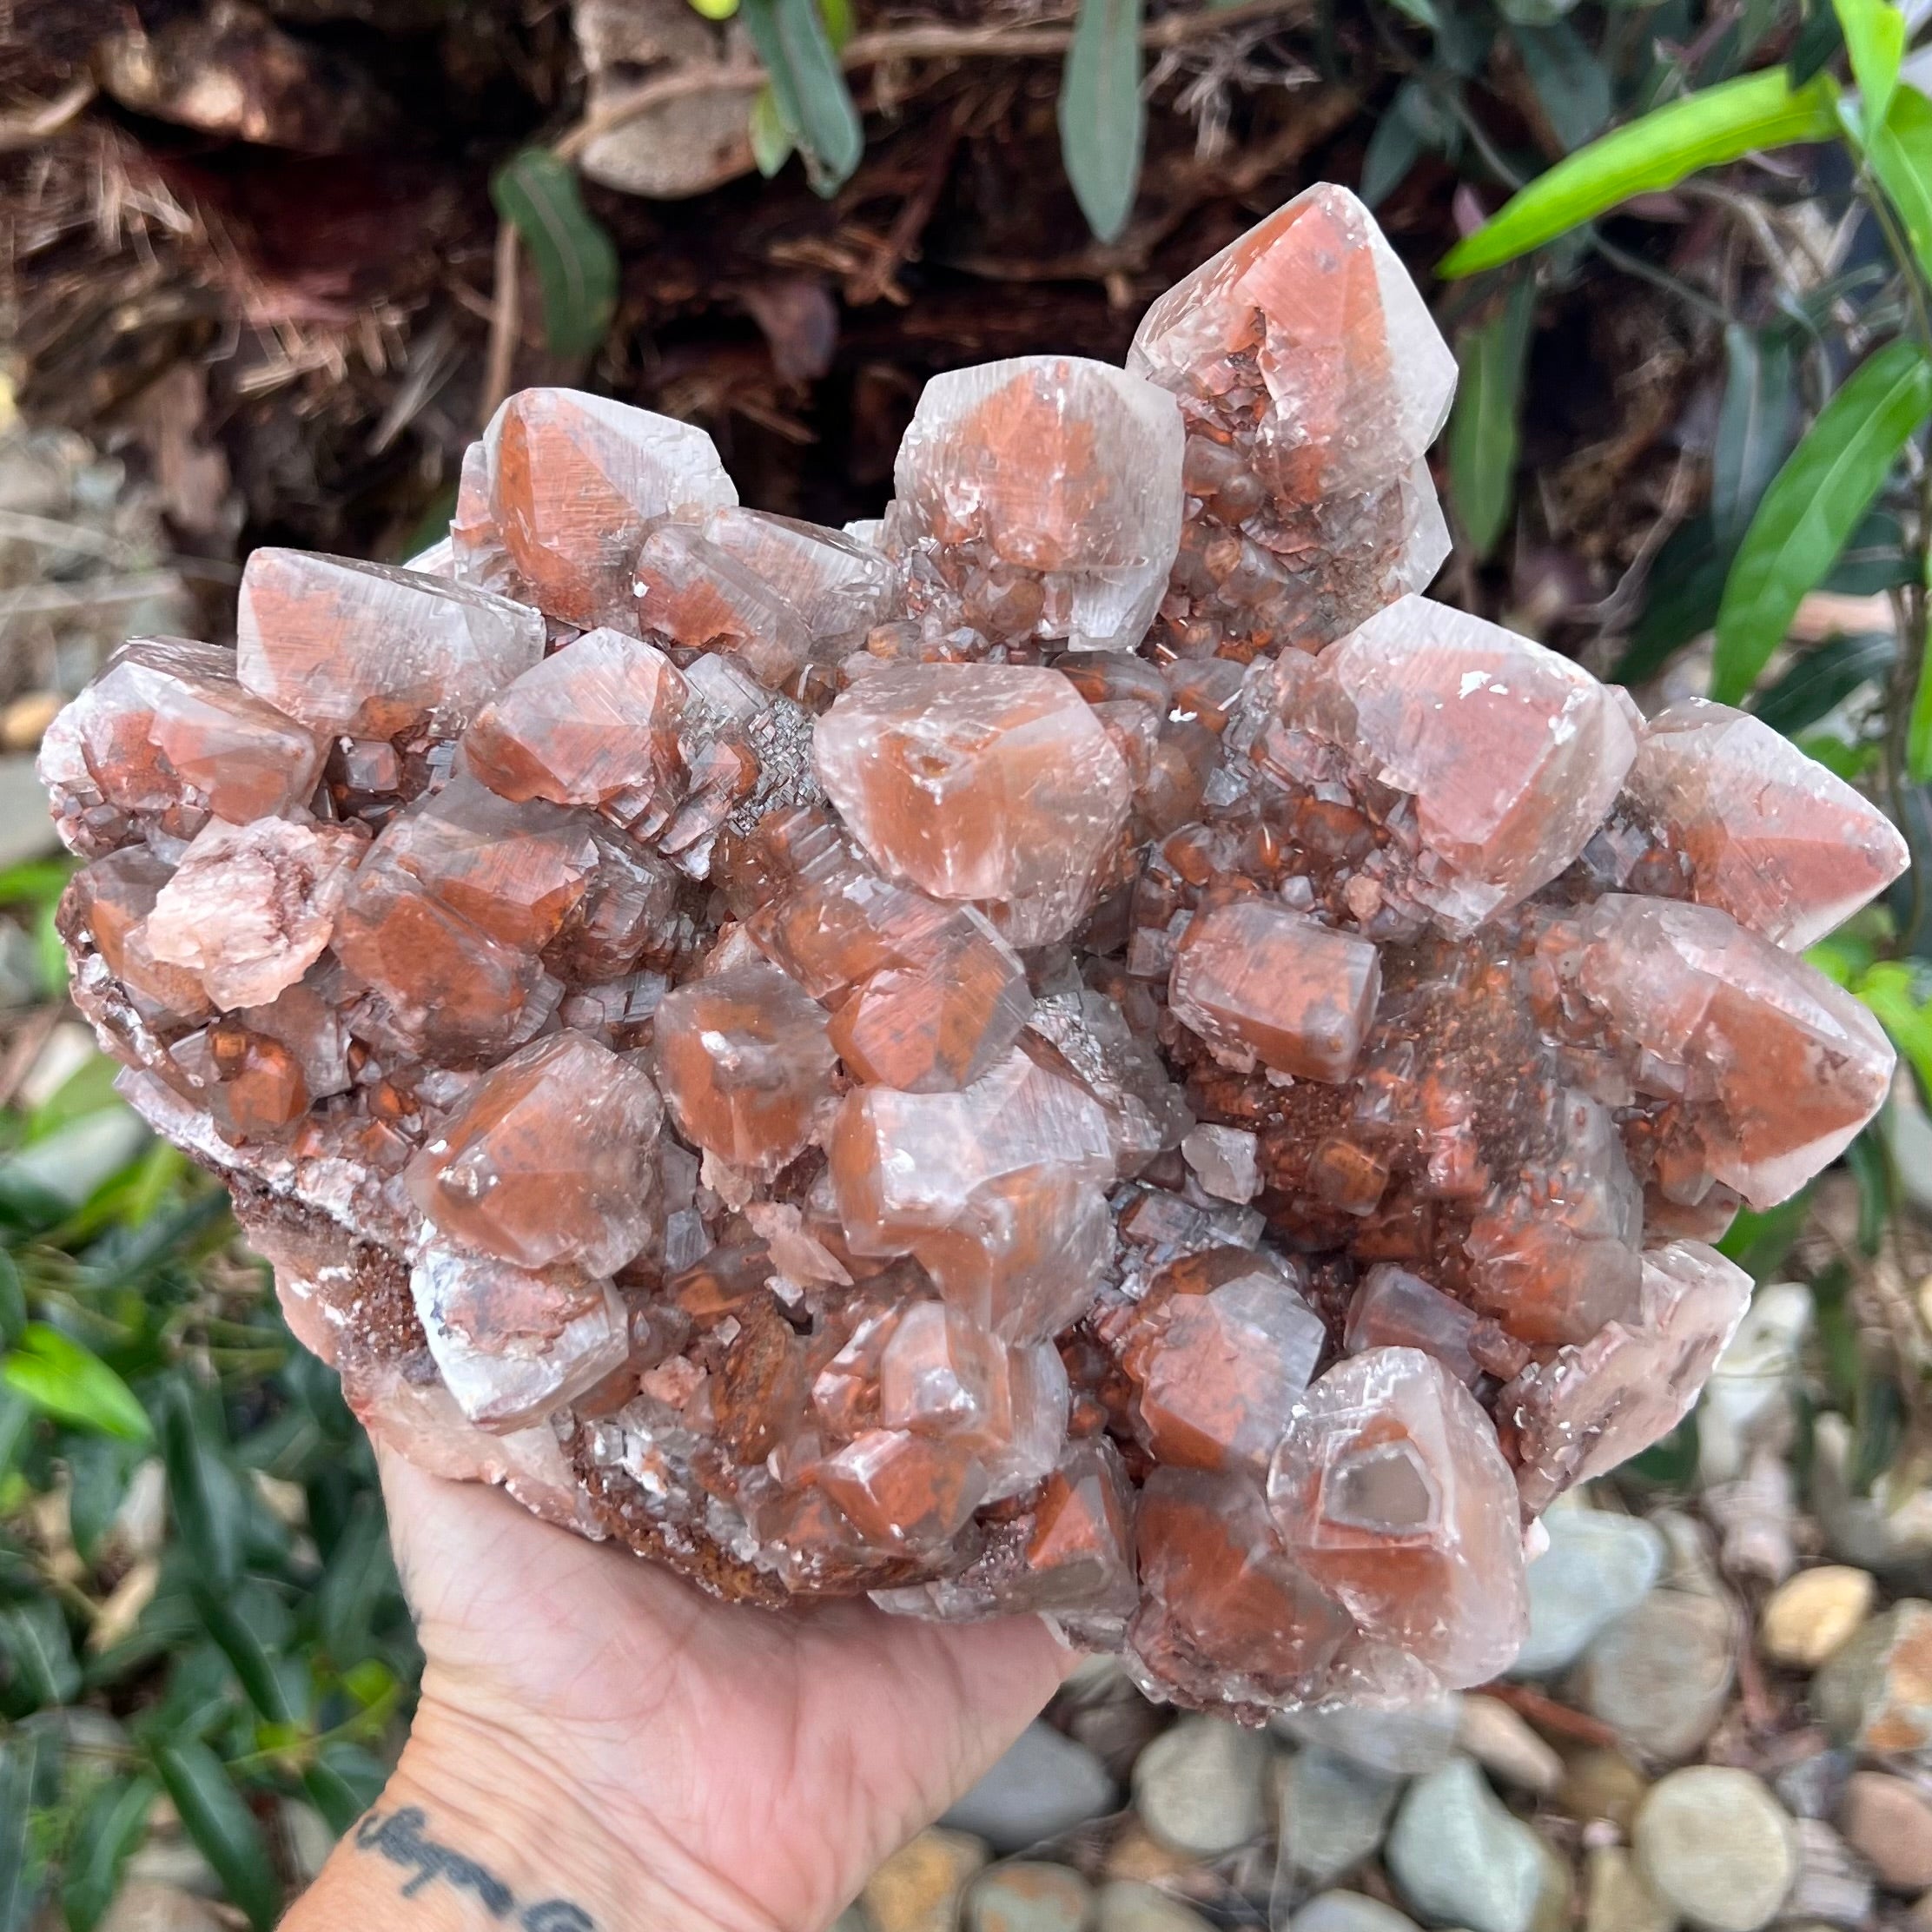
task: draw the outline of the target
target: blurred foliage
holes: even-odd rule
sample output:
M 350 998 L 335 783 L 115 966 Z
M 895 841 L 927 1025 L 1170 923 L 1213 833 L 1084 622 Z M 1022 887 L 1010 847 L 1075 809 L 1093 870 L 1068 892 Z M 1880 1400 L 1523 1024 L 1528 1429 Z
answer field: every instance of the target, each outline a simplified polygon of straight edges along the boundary
M 291 1342 L 261 1265 L 240 1248 L 223 1191 L 140 1128 L 112 1093 L 110 1064 L 89 1051 L 49 1095 L 0 1111 L 0 1932 L 21 1932 L 50 1901 L 72 1932 L 89 1932 L 160 1815 L 196 1848 L 254 1925 L 270 1925 L 296 1876 L 301 1806 L 339 1833 L 378 1790 L 420 1664 L 387 1546 L 373 1458 L 328 1370 Z M 0 877 L 0 903 L 26 921 L 44 921 L 66 869 L 50 865 Z

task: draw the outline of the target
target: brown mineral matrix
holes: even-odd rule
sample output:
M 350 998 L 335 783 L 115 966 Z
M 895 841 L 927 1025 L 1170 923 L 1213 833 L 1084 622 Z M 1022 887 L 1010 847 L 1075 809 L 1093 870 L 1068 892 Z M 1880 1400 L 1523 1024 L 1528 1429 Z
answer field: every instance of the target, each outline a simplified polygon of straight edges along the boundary
M 761 1607 L 866 1592 L 891 1613 L 956 1619 L 1034 1612 L 1123 1664 L 1148 1694 L 1258 1722 L 1280 1706 L 1428 1697 L 1505 1668 L 1526 1629 L 1525 1540 L 1545 1506 L 1657 1440 L 1685 1414 L 1743 1314 L 1750 1280 L 1712 1247 L 1738 1206 L 1784 1200 L 1845 1149 L 1887 1095 L 1894 1055 L 1872 1014 L 1801 954 L 1896 877 L 1905 846 L 1876 806 L 1751 717 L 1694 701 L 1644 720 L 1629 697 L 1538 644 L 1419 595 L 1447 548 L 1425 455 L 1450 403 L 1454 361 L 1373 218 L 1346 190 L 1315 186 L 1150 308 L 1125 372 L 1075 356 L 1035 356 L 936 377 L 918 402 L 882 519 L 841 533 L 742 507 L 710 441 L 691 426 L 561 388 L 516 394 L 466 456 L 450 537 L 404 569 L 263 549 L 248 562 L 235 652 L 174 638 L 128 645 L 48 731 L 40 766 L 77 870 L 58 913 L 75 994 L 146 1119 L 228 1182 L 298 1337 L 335 1367 L 356 1416 L 397 1452 Z

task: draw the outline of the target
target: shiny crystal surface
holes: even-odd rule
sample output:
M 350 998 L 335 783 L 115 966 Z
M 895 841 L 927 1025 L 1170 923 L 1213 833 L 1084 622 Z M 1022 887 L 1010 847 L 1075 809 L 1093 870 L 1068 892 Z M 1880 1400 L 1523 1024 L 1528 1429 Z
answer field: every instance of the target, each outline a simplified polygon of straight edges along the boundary
M 1425 458 L 1453 380 L 1449 354 L 1365 209 L 1328 186 L 1294 201 L 1154 305 L 1127 373 L 1055 356 L 940 376 L 920 401 L 882 519 L 841 533 L 742 507 L 710 441 L 691 427 L 559 388 L 513 395 L 466 458 L 449 538 L 406 571 L 263 550 L 248 566 L 237 653 L 169 638 L 129 645 L 48 731 L 40 766 L 77 870 L 58 911 L 75 995 L 145 1118 L 228 1182 L 299 1339 L 336 1368 L 354 1413 L 399 1452 L 758 1605 L 867 1593 L 893 1613 L 957 1619 L 1039 1612 L 1160 1697 L 1258 1721 L 1271 1707 L 1426 1699 L 1503 1669 L 1525 1627 L 1525 1542 L 1552 1501 L 1656 1441 L 1683 1417 L 1748 1302 L 1750 1280 L 1711 1248 L 1742 1201 L 1769 1207 L 1839 1155 L 1887 1095 L 1893 1053 L 1869 1010 L 1799 955 L 1896 875 L 1903 846 L 1876 807 L 1750 717 L 1692 702 L 1644 723 L 1627 697 L 1534 642 L 1419 596 L 1447 545 Z

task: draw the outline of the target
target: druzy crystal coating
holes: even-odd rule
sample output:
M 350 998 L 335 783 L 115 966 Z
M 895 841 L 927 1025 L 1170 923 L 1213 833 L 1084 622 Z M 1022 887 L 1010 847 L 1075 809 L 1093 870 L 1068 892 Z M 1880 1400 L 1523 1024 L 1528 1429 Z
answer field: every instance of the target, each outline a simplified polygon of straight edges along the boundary
M 1327 185 L 1294 201 L 1154 305 L 1123 370 L 1047 355 L 938 377 L 918 405 L 883 519 L 839 533 L 741 507 L 709 440 L 690 426 L 559 388 L 513 395 L 467 457 L 450 539 L 403 569 L 258 551 L 243 580 L 238 654 L 173 638 L 130 644 L 49 731 L 41 767 L 78 870 L 60 913 L 76 992 L 147 1119 L 227 1180 L 289 1314 L 373 1432 L 438 1473 L 493 1482 L 579 1534 L 614 1538 L 726 1597 L 769 1605 L 863 1592 L 893 1612 L 958 1619 L 1038 1611 L 1083 1645 L 1116 1650 L 1150 1694 L 1256 1718 L 1270 1706 L 1416 1697 L 1504 1668 L 1525 1629 L 1525 1537 L 1556 1496 L 1652 1443 L 1684 1414 L 1743 1310 L 1750 1280 L 1711 1247 L 1740 1203 L 1771 1205 L 1841 1153 L 1886 1095 L 1893 1055 L 1869 1013 L 1800 955 L 1901 871 L 1904 844 L 1875 808 L 1750 716 L 1690 702 L 1654 718 L 1543 646 L 1419 596 L 1446 546 L 1424 455 L 1449 406 L 1454 362 L 1367 212 Z

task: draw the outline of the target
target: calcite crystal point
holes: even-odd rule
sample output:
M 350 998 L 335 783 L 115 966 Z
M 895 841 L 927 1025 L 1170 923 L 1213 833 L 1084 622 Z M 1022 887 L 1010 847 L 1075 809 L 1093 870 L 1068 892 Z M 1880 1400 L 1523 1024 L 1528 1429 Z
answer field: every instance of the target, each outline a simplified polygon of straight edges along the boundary
M 1115 1651 L 1149 1694 L 1258 1721 L 1272 1707 L 1431 1697 L 1505 1668 L 1525 1628 L 1525 1544 L 1541 1510 L 1675 1426 L 1744 1311 L 1750 1280 L 1712 1247 L 1736 1209 L 1783 1200 L 1845 1148 L 1886 1096 L 1893 1053 L 1868 1010 L 1799 955 L 1896 877 L 1905 847 L 1876 808 L 1750 716 L 1693 702 L 1653 718 L 1552 651 L 1420 595 L 1447 546 L 1425 457 L 1450 401 L 1453 361 L 1361 204 L 1326 185 L 1294 200 L 1154 305 L 1123 370 L 1042 356 L 936 378 L 917 407 L 883 518 L 840 533 L 742 507 L 709 440 L 689 425 L 559 388 L 513 395 L 466 457 L 449 538 L 402 569 L 260 550 L 244 576 L 237 653 L 169 638 L 128 645 L 47 733 L 41 769 L 77 870 L 58 913 L 79 1003 L 147 1119 L 227 1181 L 299 1338 L 332 1365 L 371 1433 L 438 1474 L 494 1483 L 552 1522 L 630 1546 L 725 1598 L 771 1606 L 854 1594 L 923 1618 L 1046 1614 L 1076 1644 Z

